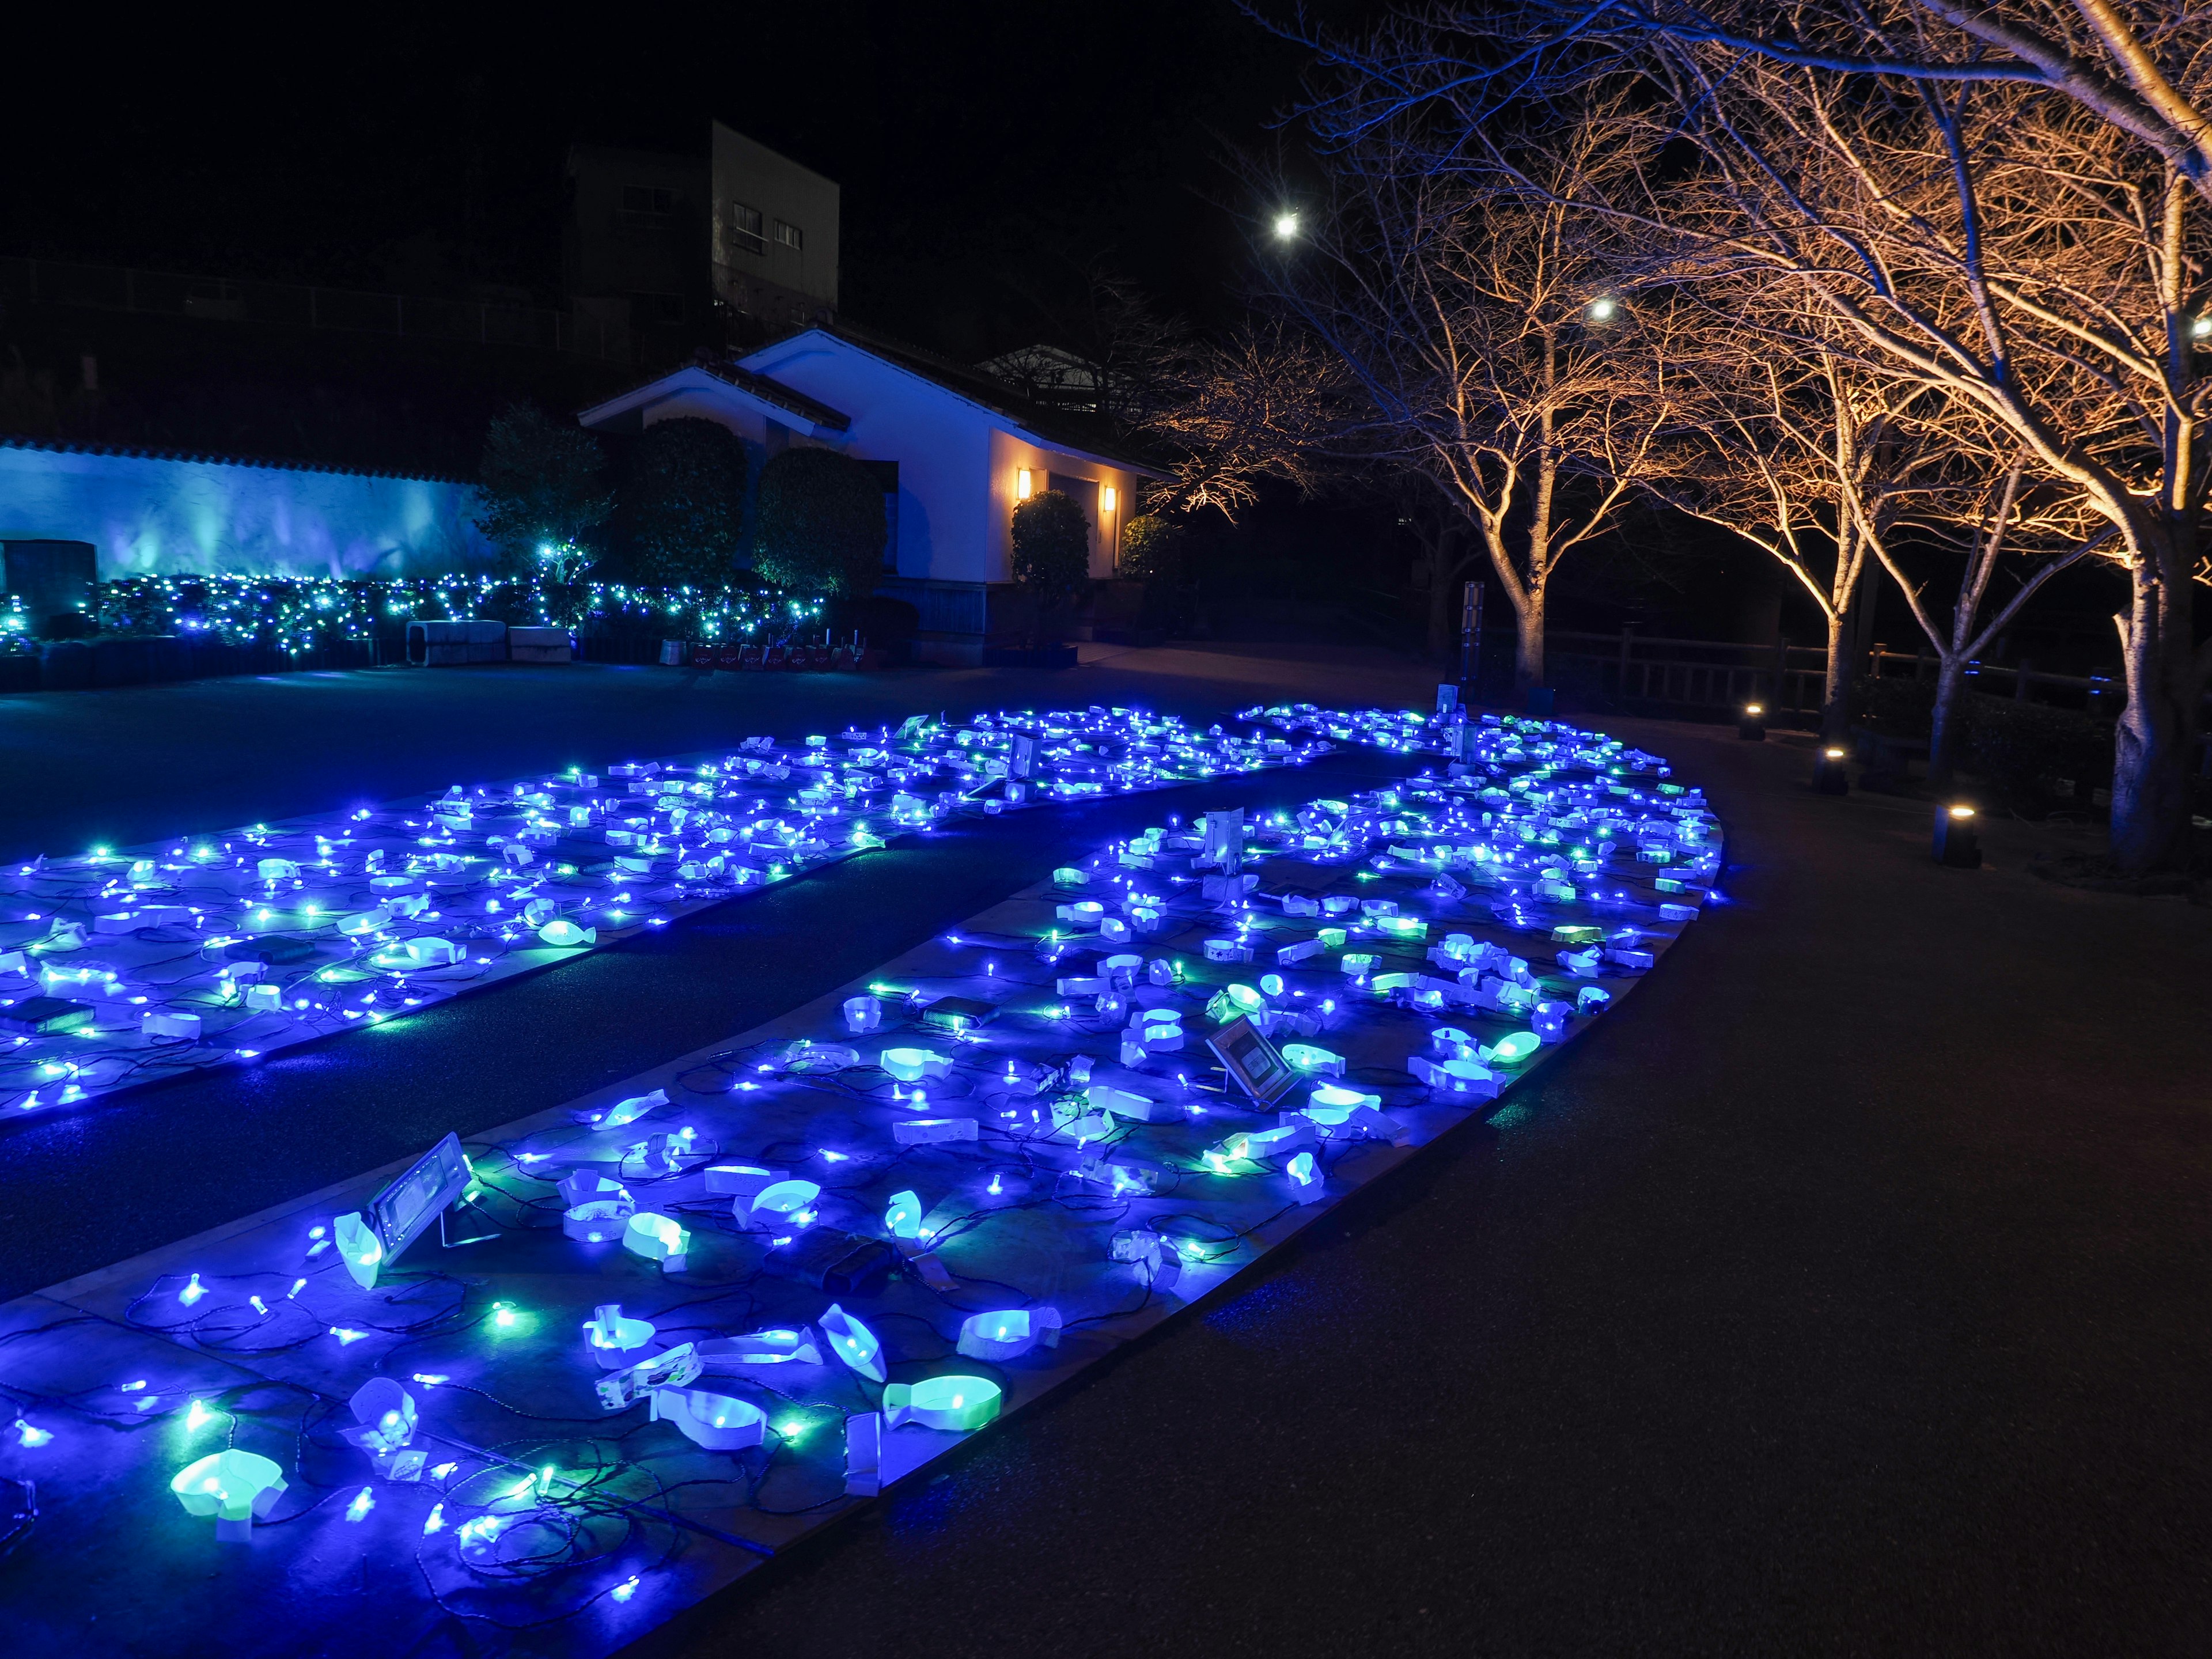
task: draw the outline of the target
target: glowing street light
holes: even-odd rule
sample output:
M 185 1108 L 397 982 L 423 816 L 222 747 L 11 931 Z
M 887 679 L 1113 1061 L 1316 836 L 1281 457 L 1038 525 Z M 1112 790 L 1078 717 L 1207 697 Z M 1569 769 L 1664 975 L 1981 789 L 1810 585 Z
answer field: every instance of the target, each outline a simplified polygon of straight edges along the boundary
M 1593 321 L 1602 322 L 1611 320 L 1618 308 L 1615 301 L 1609 297 L 1600 297 L 1589 307 L 1589 313 Z
M 1294 212 L 1286 211 L 1278 215 L 1273 222 L 1273 233 L 1278 240 L 1289 240 L 1297 236 L 1301 228 L 1299 216 Z

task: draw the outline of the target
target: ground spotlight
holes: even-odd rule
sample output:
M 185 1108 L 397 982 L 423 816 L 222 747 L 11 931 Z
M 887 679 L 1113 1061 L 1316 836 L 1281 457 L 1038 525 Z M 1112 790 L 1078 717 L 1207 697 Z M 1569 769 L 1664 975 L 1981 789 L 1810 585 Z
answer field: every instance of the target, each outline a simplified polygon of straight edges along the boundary
M 1826 794 L 1843 795 L 1849 793 L 1849 783 L 1845 768 L 1846 749 L 1838 745 L 1823 746 L 1816 764 L 1813 785 L 1815 791 Z
M 1934 826 L 1933 854 L 1936 862 L 1948 867 L 1973 869 L 1982 865 L 1975 808 L 1964 805 L 1937 805 Z
M 1738 721 L 1739 738 L 1743 741 L 1763 742 L 1765 738 L 1765 709 L 1763 704 L 1753 702 L 1744 706 Z

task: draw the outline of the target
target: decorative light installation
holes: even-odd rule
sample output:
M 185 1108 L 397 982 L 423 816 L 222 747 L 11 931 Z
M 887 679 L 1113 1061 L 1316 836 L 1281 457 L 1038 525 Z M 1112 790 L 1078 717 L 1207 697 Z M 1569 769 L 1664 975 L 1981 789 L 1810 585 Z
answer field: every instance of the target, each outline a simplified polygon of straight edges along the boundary
M 890 1384 L 884 1389 L 883 1405 L 886 1429 L 896 1429 L 907 1424 L 948 1432 L 963 1433 L 980 1429 L 996 1419 L 1002 1406 L 1002 1393 L 998 1384 L 981 1376 L 955 1375 L 932 1378 L 913 1385 Z
M 878 1382 L 884 1382 L 885 1374 L 881 1360 L 881 1341 L 866 1324 L 845 1312 L 841 1306 L 833 1303 L 818 1322 L 831 1352 L 840 1362 L 860 1375 Z
M 174 1474 L 169 1486 L 188 1516 L 215 1518 L 217 1540 L 228 1542 L 250 1542 L 253 1521 L 265 1519 L 287 1486 L 280 1465 L 265 1456 L 233 1448 L 200 1458 Z
M 465 991 L 623 939 L 720 901 L 884 848 L 887 842 L 1030 804 L 1152 788 L 1312 759 L 1331 747 L 1328 738 L 1255 738 L 1120 708 L 980 715 L 963 727 L 915 716 L 896 730 L 850 731 L 786 745 L 763 736 L 707 762 L 625 762 L 594 774 L 574 769 L 130 848 L 44 859 L 0 872 L 0 927 L 18 904 L 41 931 L 0 952 L 0 1010 L 41 996 L 36 1017 L 0 1016 L 23 1041 L 0 1043 L 0 1111 L 51 1109 L 179 1073 L 240 1062 L 340 1030 L 380 1028 Z M 883 1000 L 854 997 L 853 1033 L 880 1029 Z M 945 1056 L 897 1046 L 918 1055 L 902 1083 L 941 1077 Z M 1085 915 L 1126 935 L 1129 926 L 1092 900 Z
M 1039 1346 L 1057 1347 L 1063 1323 L 1059 1313 L 1049 1306 L 1030 1310 L 1012 1310 L 973 1315 L 963 1322 L 956 1350 L 963 1356 L 1000 1364 L 1022 1356 Z

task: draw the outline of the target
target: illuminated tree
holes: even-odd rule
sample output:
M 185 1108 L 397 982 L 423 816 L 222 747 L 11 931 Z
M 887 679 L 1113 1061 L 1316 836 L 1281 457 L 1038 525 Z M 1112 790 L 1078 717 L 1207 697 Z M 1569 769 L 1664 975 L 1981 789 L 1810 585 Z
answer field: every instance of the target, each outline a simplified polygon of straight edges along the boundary
M 2193 585 L 2204 575 L 2208 382 L 2201 354 L 2212 247 L 2205 97 L 2212 89 L 2212 15 L 2177 5 L 2024 0 L 1976 8 L 1930 0 L 1572 6 L 1528 0 L 1494 9 L 1403 16 L 1350 54 L 1365 72 L 1355 100 L 1331 112 L 1340 125 L 1418 120 L 1431 136 L 1426 159 L 1471 155 L 1515 177 L 1531 197 L 1646 239 L 1657 270 L 1676 283 L 1737 282 L 1750 272 L 1789 288 L 1796 301 L 1747 325 L 1744 349 L 1806 359 L 1826 349 L 2002 428 L 2042 475 L 2077 494 L 2114 533 L 2100 549 L 2127 574 L 2130 601 L 2115 619 L 2127 689 L 2112 790 L 2112 851 L 2124 870 L 2146 872 L 2186 856 L 2189 772 L 2212 649 L 2196 639 Z M 1625 94 L 1648 116 L 1646 190 L 1633 200 L 1566 186 L 1523 167 L 1492 135 L 1501 113 L 1537 104 L 1615 106 Z
M 1637 155 L 1621 143 L 1641 123 L 1622 106 L 1600 106 L 1516 126 L 1509 139 L 1517 169 L 1545 181 L 1538 193 L 1501 169 L 1438 165 L 1430 122 L 1417 109 L 1343 118 L 1374 108 L 1376 94 L 1353 68 L 1335 95 L 1309 110 L 1330 189 L 1280 241 L 1269 269 L 1276 298 L 1334 358 L 1351 405 L 1326 445 L 1339 458 L 1406 469 L 1440 492 L 1470 527 L 1516 614 L 1516 684 L 1542 684 L 1547 598 L 1561 559 L 1607 529 L 1658 459 L 1656 445 L 1668 422 L 1663 379 L 1669 307 L 1622 290 L 1622 250 L 1604 223 L 1559 204 L 1607 198 L 1632 184 Z

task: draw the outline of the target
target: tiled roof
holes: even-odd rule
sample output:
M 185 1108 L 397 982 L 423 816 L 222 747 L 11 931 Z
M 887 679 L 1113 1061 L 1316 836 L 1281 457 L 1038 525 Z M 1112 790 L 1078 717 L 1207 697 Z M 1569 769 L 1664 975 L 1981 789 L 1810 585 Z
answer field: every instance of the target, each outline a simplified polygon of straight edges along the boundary
M 67 453 L 338 474 L 475 486 L 475 479 L 441 473 L 357 467 L 290 459 L 246 456 L 221 453 L 77 442 L 21 434 L 0 434 L 0 447 Z
M 732 362 L 698 361 L 661 371 L 610 395 L 595 399 L 585 412 L 614 403 L 692 369 L 799 416 L 814 424 L 842 431 L 850 428 L 849 416 Z

